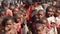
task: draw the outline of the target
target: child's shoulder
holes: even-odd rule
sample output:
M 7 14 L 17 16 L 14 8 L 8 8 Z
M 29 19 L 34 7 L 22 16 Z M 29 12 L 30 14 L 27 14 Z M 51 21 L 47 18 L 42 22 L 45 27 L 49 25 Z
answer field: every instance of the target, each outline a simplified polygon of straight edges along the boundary
M 56 20 L 60 20 L 60 18 L 56 17 Z

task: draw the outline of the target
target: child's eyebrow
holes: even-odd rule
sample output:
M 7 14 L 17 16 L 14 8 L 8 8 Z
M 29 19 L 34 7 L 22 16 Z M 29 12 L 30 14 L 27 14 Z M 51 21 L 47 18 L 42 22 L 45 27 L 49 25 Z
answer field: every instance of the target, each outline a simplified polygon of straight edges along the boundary
M 8 25 L 12 25 L 10 24 L 5 24 Z

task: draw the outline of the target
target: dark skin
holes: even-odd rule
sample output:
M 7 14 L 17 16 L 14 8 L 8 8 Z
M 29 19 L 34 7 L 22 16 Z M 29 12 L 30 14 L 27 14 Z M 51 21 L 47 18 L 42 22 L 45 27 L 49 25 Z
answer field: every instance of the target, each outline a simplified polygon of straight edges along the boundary
M 37 34 L 42 34 L 43 29 L 44 28 L 41 27 L 37 28 Z
M 11 29 L 13 25 L 12 20 L 8 20 L 5 27 L 6 29 L 4 30 L 8 30 Z
M 39 11 L 38 16 L 39 18 L 43 18 L 45 15 L 44 11 Z
M 50 8 L 48 12 L 49 17 L 50 16 L 54 16 L 55 10 L 51 8 Z
M 17 34 L 16 29 L 15 31 L 14 25 L 12 20 L 8 20 L 5 27 L 5 34 L 11 34 L 9 33 L 13 34 Z
M 60 14 L 60 10 L 57 10 L 56 15 L 59 16 Z

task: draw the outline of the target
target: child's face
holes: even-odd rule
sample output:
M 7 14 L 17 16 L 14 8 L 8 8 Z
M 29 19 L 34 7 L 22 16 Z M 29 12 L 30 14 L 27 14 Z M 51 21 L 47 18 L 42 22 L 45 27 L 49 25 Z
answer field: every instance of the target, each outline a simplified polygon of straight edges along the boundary
M 38 18 L 43 18 L 45 15 L 43 11 L 40 11 L 38 16 L 40 17 Z
M 20 5 L 18 4 L 16 4 L 16 6 L 18 9 Z
M 56 15 L 59 16 L 60 14 L 60 10 L 57 10 L 57 11 Z
M 8 20 L 6 25 L 5 28 L 6 32 L 7 31 L 11 29 L 13 25 L 12 20 Z
M 54 16 L 54 11 L 50 8 L 48 12 L 49 17 L 50 16 Z
M 42 27 L 38 27 L 37 30 L 37 34 L 42 34 L 43 32 L 42 33 L 43 29 Z
M 19 14 L 18 16 L 17 14 L 16 18 L 17 22 L 20 22 L 20 18 L 21 19 Z

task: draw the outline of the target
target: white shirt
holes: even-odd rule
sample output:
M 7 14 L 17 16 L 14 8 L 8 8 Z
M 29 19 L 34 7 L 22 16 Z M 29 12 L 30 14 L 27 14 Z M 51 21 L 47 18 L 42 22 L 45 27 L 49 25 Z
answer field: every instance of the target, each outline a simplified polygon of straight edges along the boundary
M 53 16 L 48 18 L 47 19 L 50 24 L 52 23 L 50 22 L 55 22 L 55 17 Z

